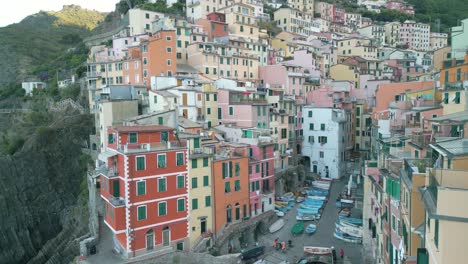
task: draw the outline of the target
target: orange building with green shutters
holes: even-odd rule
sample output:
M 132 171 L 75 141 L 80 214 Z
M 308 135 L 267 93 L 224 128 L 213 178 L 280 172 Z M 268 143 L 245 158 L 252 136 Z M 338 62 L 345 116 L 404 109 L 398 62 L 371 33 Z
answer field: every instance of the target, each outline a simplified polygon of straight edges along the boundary
M 249 198 L 248 149 L 248 145 L 240 144 L 227 144 L 222 146 L 217 147 L 213 162 L 212 171 L 214 194 L 214 231 L 216 235 L 220 235 L 229 225 L 241 221 L 249 216 Z
M 188 248 L 187 244 L 188 230 L 188 207 L 187 144 L 176 139 L 175 134 L 175 129 L 164 126 L 123 126 L 108 129 L 108 150 L 99 155 L 99 160 L 103 161 L 100 167 L 101 195 L 104 201 L 106 212 L 104 222 L 114 235 L 115 248 L 125 257 L 132 257 L 151 253 L 158 250 L 171 248 L 183 250 Z

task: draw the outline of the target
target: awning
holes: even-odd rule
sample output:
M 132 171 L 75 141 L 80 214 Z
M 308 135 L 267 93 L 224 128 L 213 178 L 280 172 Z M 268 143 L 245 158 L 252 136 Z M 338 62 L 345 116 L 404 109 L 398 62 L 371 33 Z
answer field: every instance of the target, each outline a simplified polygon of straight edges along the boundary
M 118 153 L 112 150 L 108 150 L 104 152 L 99 154 L 98 157 L 98 159 L 104 162 L 107 162 L 108 158 L 118 155 L 116 154 Z

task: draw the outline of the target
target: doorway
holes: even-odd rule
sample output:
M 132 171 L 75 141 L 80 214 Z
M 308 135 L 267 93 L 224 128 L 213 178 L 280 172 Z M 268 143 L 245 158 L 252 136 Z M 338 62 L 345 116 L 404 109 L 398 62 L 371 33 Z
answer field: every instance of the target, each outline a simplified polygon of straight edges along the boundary
M 152 229 L 146 232 L 146 249 L 149 250 L 153 250 L 154 248 L 154 233 Z
M 318 171 L 317 165 L 313 165 L 313 173 L 317 173 Z
M 163 247 L 164 246 L 169 246 L 170 244 L 170 231 L 169 227 L 165 227 L 162 232 Z
M 206 232 L 206 219 L 201 219 L 200 222 L 201 230 L 201 234 L 202 234 Z

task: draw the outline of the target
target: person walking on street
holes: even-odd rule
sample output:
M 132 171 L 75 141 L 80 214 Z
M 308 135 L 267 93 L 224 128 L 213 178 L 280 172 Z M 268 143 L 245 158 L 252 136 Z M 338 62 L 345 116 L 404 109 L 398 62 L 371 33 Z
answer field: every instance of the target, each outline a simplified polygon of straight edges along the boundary
M 283 253 L 285 253 L 286 249 L 286 243 L 283 241 L 281 244 L 281 248 Z
M 335 249 L 332 245 L 331 249 L 332 251 L 333 261 L 336 263 L 337 260 L 336 251 Z
M 273 249 L 277 249 L 279 241 L 279 238 L 276 238 L 274 241 L 273 247 L 275 248 Z
M 344 251 L 342 247 L 340 250 L 340 256 L 342 260 L 344 257 Z

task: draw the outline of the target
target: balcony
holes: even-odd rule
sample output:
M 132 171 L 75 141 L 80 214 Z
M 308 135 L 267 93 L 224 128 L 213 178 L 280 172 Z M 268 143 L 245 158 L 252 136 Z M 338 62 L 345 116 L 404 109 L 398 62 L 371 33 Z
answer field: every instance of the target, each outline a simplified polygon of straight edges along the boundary
M 389 106 L 390 106 L 391 109 L 410 110 L 412 108 L 412 104 L 411 101 L 392 101 Z
M 442 101 L 434 100 L 436 101 L 428 100 L 416 100 L 414 105 L 413 108 L 424 107 L 435 107 L 440 106 L 441 102 Z
M 125 199 L 121 197 L 111 197 L 109 200 L 110 203 L 115 207 L 125 206 Z
M 197 148 L 190 150 L 190 156 L 188 156 L 192 159 L 207 157 L 212 156 L 213 154 L 213 149 L 208 147 L 200 147 L 202 148 Z
M 89 72 L 86 72 L 86 77 L 89 78 L 96 78 L 101 77 L 101 72 L 93 71 Z
M 106 164 L 105 164 L 100 167 L 96 169 L 95 173 L 98 175 L 101 174 L 107 177 L 108 178 L 112 178 L 120 176 L 120 175 L 116 167 L 107 167 Z
M 197 116 L 196 120 L 199 121 L 205 121 L 205 116 L 203 115 L 197 115 Z
M 235 95 L 230 95 L 229 102 L 231 104 L 244 104 L 248 105 L 255 104 L 267 104 L 267 100 L 264 98 L 251 98 L 247 96 L 243 96 L 237 95 L 233 94 Z
M 423 134 L 419 132 L 414 132 L 411 136 L 411 140 L 410 144 L 420 148 L 427 148 L 429 143 L 431 143 L 431 134 Z
M 118 150 L 123 152 L 124 153 L 136 153 L 154 151 L 160 151 L 178 149 L 183 149 L 187 148 L 187 144 L 186 142 L 176 141 L 169 141 L 165 142 L 152 143 L 140 144 L 132 144 L 120 145 L 118 146 Z

